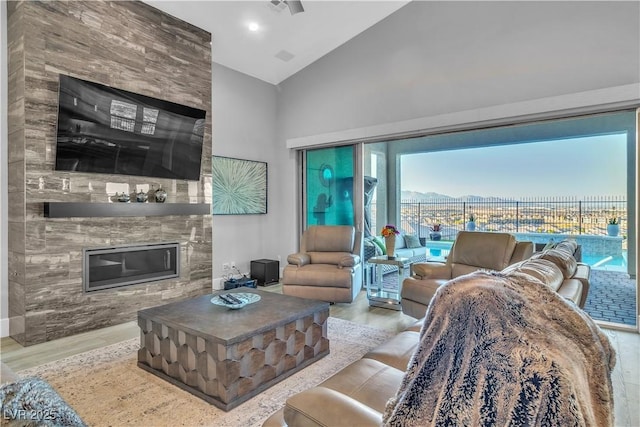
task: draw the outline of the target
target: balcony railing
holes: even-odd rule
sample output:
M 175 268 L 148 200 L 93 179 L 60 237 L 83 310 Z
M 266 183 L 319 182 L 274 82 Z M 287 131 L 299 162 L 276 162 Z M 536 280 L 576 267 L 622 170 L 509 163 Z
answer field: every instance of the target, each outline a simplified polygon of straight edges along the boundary
M 450 198 L 423 200 L 405 200 L 401 202 L 401 215 L 400 226 L 405 232 L 428 238 L 433 224 L 441 224 L 442 240 L 454 240 L 459 230 L 464 230 L 471 214 L 475 217 L 476 231 L 496 231 L 516 233 L 547 233 L 577 235 L 585 234 L 594 235 L 607 235 L 607 226 L 610 218 L 617 218 L 619 222 L 619 236 L 627 237 L 627 205 L 625 197 L 589 197 L 581 200 L 566 197 L 513 199 L 483 198 L 467 200 Z

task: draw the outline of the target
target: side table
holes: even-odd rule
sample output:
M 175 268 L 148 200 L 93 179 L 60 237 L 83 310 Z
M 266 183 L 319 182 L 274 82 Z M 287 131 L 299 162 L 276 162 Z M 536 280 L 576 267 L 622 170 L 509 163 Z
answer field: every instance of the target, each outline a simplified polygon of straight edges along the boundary
M 397 310 L 401 310 L 400 299 L 402 286 L 402 282 L 410 270 L 411 262 L 410 258 L 396 257 L 390 257 L 383 255 L 369 258 L 367 262 L 375 265 L 376 273 L 376 280 L 372 283 L 367 283 L 367 296 L 370 306 L 374 306 Z M 383 265 L 395 265 L 398 269 L 397 274 L 393 277 L 397 279 L 397 283 L 390 284 L 385 288 L 383 278 Z

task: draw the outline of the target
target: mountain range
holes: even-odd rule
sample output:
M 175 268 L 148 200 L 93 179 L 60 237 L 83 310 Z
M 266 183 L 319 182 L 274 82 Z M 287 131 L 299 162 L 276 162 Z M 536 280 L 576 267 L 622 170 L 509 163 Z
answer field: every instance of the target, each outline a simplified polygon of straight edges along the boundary
M 458 197 L 454 197 L 447 195 L 434 192 L 429 192 L 425 193 L 413 191 L 401 190 L 401 201 L 414 201 L 418 202 L 429 201 L 435 201 L 452 200 L 466 202 L 499 202 L 512 201 L 512 199 L 507 199 L 496 197 L 487 197 L 475 195 L 466 195 Z

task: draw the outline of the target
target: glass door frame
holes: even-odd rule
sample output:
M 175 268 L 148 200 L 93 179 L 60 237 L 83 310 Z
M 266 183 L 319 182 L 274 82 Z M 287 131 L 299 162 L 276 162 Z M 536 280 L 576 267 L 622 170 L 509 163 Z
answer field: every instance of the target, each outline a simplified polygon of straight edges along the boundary
M 307 151 L 315 150 L 321 148 L 332 148 L 346 146 L 351 146 L 354 148 L 353 169 L 353 185 L 352 187 L 354 228 L 358 231 L 363 232 L 364 224 L 363 164 L 363 142 L 351 144 L 344 144 L 328 145 L 320 147 L 309 147 L 297 150 L 298 178 L 298 193 L 299 197 L 298 210 L 298 225 L 299 237 L 306 230 L 308 222 L 307 207 L 308 200 L 306 192 L 307 172 L 307 162 L 306 157 Z

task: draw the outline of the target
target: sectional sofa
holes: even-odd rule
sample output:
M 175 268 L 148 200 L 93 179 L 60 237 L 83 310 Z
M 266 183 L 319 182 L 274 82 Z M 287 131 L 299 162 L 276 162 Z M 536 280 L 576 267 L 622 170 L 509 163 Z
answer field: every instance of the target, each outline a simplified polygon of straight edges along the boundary
M 426 312 L 426 317 L 317 386 L 288 398 L 283 408 L 265 421 L 264 427 L 285 426 L 381 425 L 384 421 L 391 425 L 476 425 L 480 424 L 501 425 L 520 422 L 524 425 L 613 425 L 613 402 L 610 374 L 615 362 L 615 354 L 606 337 L 589 317 L 576 304 L 577 290 L 561 297 L 557 287 L 575 266 L 573 242 L 562 242 L 557 248 L 545 250 L 528 259 L 511 265 L 499 272 L 476 271 L 451 280 L 438 289 Z

